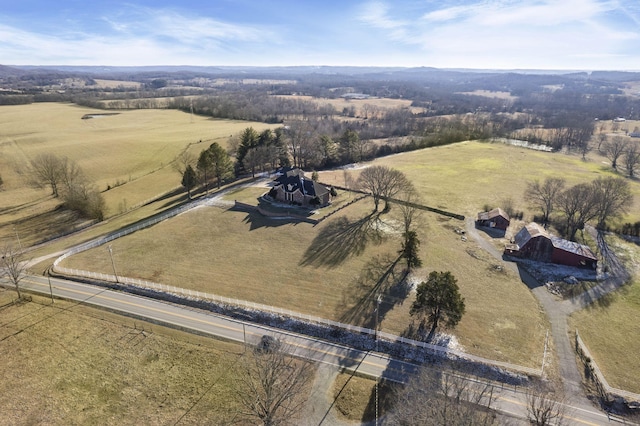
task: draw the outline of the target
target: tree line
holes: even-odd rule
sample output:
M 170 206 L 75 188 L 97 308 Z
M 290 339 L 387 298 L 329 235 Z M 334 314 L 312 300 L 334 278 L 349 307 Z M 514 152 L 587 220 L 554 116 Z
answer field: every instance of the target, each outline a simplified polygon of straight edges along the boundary
M 577 231 L 583 229 L 588 222 L 595 221 L 597 229 L 605 229 L 608 221 L 627 213 L 633 202 L 633 198 L 628 181 L 622 178 L 614 177 L 600 177 L 589 183 L 580 183 L 570 187 L 566 187 L 566 181 L 562 178 L 549 177 L 542 182 L 536 180 L 528 183 L 524 196 L 528 203 L 542 214 L 540 221 L 545 225 L 551 222 L 553 213 L 559 213 L 555 217 L 557 226 L 569 240 L 575 240 Z

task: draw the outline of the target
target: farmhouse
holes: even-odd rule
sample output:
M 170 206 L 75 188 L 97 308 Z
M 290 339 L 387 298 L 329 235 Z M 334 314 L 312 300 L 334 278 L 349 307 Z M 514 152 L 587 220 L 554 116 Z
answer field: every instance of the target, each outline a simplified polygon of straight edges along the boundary
M 597 265 L 597 258 L 588 246 L 583 245 L 556 237 L 551 235 L 539 225 L 535 223 L 530 223 L 521 229 L 516 235 L 512 244 L 507 244 L 505 248 L 505 254 L 512 256 L 539 261 L 578 267 L 588 267 L 595 268 Z
M 509 227 L 510 221 L 509 215 L 500 208 L 496 208 L 487 212 L 482 212 L 478 213 L 476 223 L 476 227 L 485 227 L 494 228 L 505 231 Z
M 329 204 L 331 200 L 331 195 L 329 189 L 321 184 L 305 177 L 303 171 L 297 168 L 287 168 L 281 170 L 279 177 L 275 178 L 273 188 L 269 194 L 278 201 L 306 206 L 320 207 Z

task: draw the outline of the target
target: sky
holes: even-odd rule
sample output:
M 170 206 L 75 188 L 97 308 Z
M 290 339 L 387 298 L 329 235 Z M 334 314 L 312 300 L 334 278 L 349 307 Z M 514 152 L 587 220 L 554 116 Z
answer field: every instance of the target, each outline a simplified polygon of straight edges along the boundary
M 585 70 L 640 70 L 640 0 L 231 0 L 55 0 L 0 0 L 0 65 L 77 65 L 134 66 L 157 65 L 234 66 L 378 66 L 490 69 Z

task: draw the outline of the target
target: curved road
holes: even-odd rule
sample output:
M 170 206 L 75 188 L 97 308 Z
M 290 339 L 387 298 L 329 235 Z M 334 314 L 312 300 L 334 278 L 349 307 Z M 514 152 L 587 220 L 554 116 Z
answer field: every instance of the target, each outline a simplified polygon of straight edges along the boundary
M 28 291 L 54 296 L 96 306 L 116 312 L 192 332 L 255 345 L 264 334 L 272 335 L 284 342 L 291 354 L 325 364 L 332 365 L 349 372 L 355 372 L 375 378 L 383 377 L 387 380 L 403 382 L 417 370 L 418 366 L 395 359 L 383 354 L 367 352 L 264 326 L 235 320 L 219 315 L 187 307 L 71 281 L 55 278 L 50 279 L 51 287 L 47 277 L 29 276 L 23 280 L 23 288 Z M 493 388 L 494 401 L 491 408 L 522 420 L 527 419 L 526 398 L 522 390 L 507 388 L 495 383 L 489 383 Z M 575 406 L 567 406 L 566 418 L 573 424 L 598 425 L 607 423 L 607 416 L 590 408 Z M 322 425 L 327 413 L 315 413 L 321 420 L 317 423 Z
M 568 318 L 571 313 L 583 308 L 600 297 L 616 289 L 621 285 L 620 280 L 614 277 L 582 295 L 570 300 L 561 301 L 554 296 L 542 285 L 528 273 L 514 262 L 505 262 L 501 253 L 492 244 L 480 235 L 472 218 L 466 218 L 466 231 L 482 248 L 492 255 L 504 265 L 519 274 L 523 282 L 529 287 L 544 309 L 549 319 L 551 327 L 551 332 L 558 361 L 559 373 L 561 377 L 566 400 L 574 406 L 586 410 L 592 410 L 594 406 L 586 396 L 582 384 L 582 378 L 572 340 L 568 333 Z

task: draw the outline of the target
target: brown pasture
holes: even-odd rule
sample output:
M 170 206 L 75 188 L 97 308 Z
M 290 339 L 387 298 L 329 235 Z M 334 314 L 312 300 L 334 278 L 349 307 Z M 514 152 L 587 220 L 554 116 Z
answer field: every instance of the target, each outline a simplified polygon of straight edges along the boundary
M 41 103 L 21 106 L 0 106 L 0 125 L 3 130 L 0 140 L 0 171 L 4 183 L 0 192 L 0 239 L 22 233 L 25 241 L 36 241 L 79 224 L 69 224 L 66 217 L 59 227 L 51 212 L 59 203 L 50 196 L 50 188 L 35 188 L 31 183 L 30 162 L 43 153 L 53 153 L 76 162 L 106 199 L 108 217 L 120 213 L 180 186 L 180 175 L 173 170 L 172 163 L 177 154 L 186 149 L 196 155 L 215 141 L 225 147 L 230 136 L 252 126 L 258 130 L 273 127 L 265 124 L 240 121 L 210 119 L 171 110 L 147 110 L 121 111 L 115 115 L 101 115 L 104 111 L 76 106 L 69 104 Z M 50 235 L 43 235 L 34 229 L 51 229 Z M 86 114 L 95 114 L 94 118 L 82 119 Z
M 400 243 L 400 222 L 394 211 L 377 219 L 371 216 L 372 202 L 366 198 L 337 213 L 318 225 L 265 218 L 258 214 L 236 211 L 232 208 L 203 207 L 113 242 L 112 249 L 119 274 L 265 304 L 368 327 L 374 327 L 375 294 L 384 294 L 379 318 L 383 330 L 395 333 L 405 333 L 411 321 L 409 310 L 412 295 L 402 282 L 402 262 L 396 263 Z M 546 323 L 533 296 L 513 273 L 494 273 L 494 261 L 474 243 L 461 241 L 455 230 L 462 222 L 425 213 L 419 227 L 424 267 L 413 274 L 412 282 L 421 280 L 432 270 L 451 270 L 457 278 L 468 304 L 467 313 L 455 333 L 461 345 L 474 354 L 535 367 L 539 366 Z M 69 258 L 62 266 L 111 273 L 112 267 L 105 247 L 100 247 Z M 255 197 L 256 191 L 251 190 L 246 199 Z M 235 193 L 234 198 L 245 199 L 243 195 Z M 338 197 L 349 197 L 344 192 Z
M 0 365 L 0 409 L 3 424 L 36 424 L 59 425 L 82 424 L 119 425 L 154 424 L 190 424 L 201 425 L 238 423 L 236 412 L 239 408 L 234 397 L 235 370 L 244 348 L 240 345 L 198 336 L 114 314 L 72 302 L 56 300 L 52 306 L 48 300 L 34 295 L 34 302 L 16 305 L 10 304 L 15 293 L 0 288 L 0 351 L 2 358 Z

